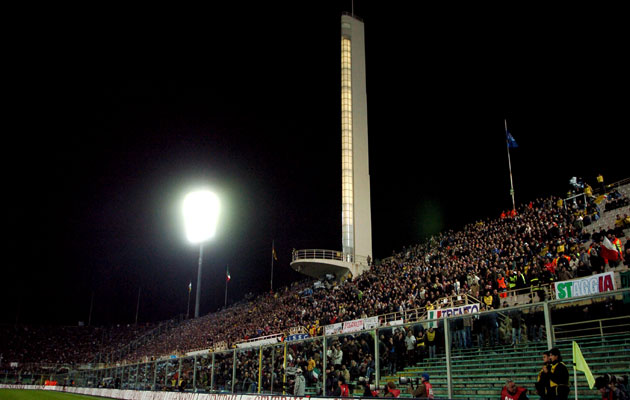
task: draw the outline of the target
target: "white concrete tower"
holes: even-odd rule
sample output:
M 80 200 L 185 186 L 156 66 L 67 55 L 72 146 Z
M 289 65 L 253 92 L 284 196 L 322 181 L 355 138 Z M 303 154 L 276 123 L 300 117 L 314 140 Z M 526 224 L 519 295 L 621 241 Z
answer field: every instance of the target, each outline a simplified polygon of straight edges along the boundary
M 292 257 L 292 268 L 307 275 L 319 278 L 327 274 L 335 274 L 338 278 L 351 272 L 355 277 L 369 268 L 367 260 L 373 257 L 372 250 L 370 190 L 368 147 L 366 82 L 365 59 L 364 24 L 354 16 L 342 15 L 341 22 L 341 133 L 342 154 L 341 161 L 342 183 L 342 251 L 314 249 L 295 251 Z
M 356 256 L 372 256 L 371 216 L 367 116 L 366 76 L 365 61 L 364 23 L 348 15 L 343 15 L 341 21 L 341 89 L 342 145 L 342 246 L 344 254 Z

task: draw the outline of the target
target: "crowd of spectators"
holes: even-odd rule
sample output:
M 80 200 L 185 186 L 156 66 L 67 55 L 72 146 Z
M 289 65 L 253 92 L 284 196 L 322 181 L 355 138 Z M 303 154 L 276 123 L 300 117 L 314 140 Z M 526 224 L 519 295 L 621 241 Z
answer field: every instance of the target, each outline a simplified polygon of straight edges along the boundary
M 155 337 L 125 356 L 126 361 L 141 361 L 167 355 L 181 355 L 187 351 L 214 347 L 224 341 L 229 349 L 240 341 L 288 331 L 293 326 L 307 327 L 312 337 L 321 334 L 323 325 L 397 312 L 402 313 L 421 308 L 429 310 L 440 306 L 438 298 L 467 295 L 480 300 L 483 311 L 502 308 L 507 290 L 535 291 L 538 295 L 530 297 L 532 302 L 545 299 L 541 285 L 596 273 L 628 263 L 630 256 L 619 262 L 604 259 L 598 250 L 604 237 L 615 243 L 622 242 L 627 216 L 620 218 L 621 225 L 590 233 L 584 228 L 601 215 L 593 196 L 585 196 L 586 204 L 576 199 L 565 204 L 556 197 L 535 200 L 497 218 L 489 218 L 466 225 L 459 231 L 450 230 L 434 236 L 423 243 L 405 247 L 380 263 L 375 263 L 362 275 L 324 284 L 306 279 L 283 288 L 275 293 L 267 293 L 241 301 L 223 310 L 183 322 L 177 327 Z M 129 341 L 140 333 L 134 328 L 55 328 L 65 330 L 56 335 L 41 329 L 0 328 L 0 342 L 9 345 L 4 356 L 22 360 L 61 362 L 89 361 L 95 353 Z M 320 392 L 336 389 L 340 382 L 359 377 L 369 380 L 374 368 L 373 346 L 365 346 L 372 338 L 357 336 L 331 344 L 328 350 L 330 376 L 337 381 L 321 382 L 322 349 L 315 344 L 304 349 L 292 347 L 287 355 L 292 377 L 300 369 L 307 384 L 316 386 Z M 521 323 L 536 327 L 525 332 L 534 340 L 540 340 L 540 320 L 527 314 L 509 317 L 494 322 L 471 317 L 456 321 L 454 343 L 455 347 L 470 347 L 474 341 L 479 345 L 520 341 Z M 429 344 L 428 334 L 422 329 L 393 329 L 384 333 L 379 342 L 382 367 L 392 372 L 419 358 L 435 356 L 435 335 Z M 232 358 L 224 360 L 225 368 L 215 370 L 215 389 L 234 384 L 239 391 L 251 391 L 258 383 L 252 378 L 258 375 L 258 367 L 244 351 L 236 377 L 232 377 Z M 280 355 L 273 363 L 265 357 L 262 386 L 268 389 L 284 375 Z M 630 241 L 618 246 L 620 254 L 630 254 Z M 22 329 L 18 333 L 6 329 Z M 423 351 L 415 351 L 421 343 Z M 60 342 L 51 338 L 65 338 Z
M 605 206 L 605 212 L 610 211 L 618 209 L 630 205 L 630 198 L 622 194 L 618 190 L 614 190 L 607 194 L 608 200 Z
M 157 338 L 148 346 L 138 351 L 132 358 L 150 355 L 174 354 L 188 349 L 211 347 L 214 340 L 224 340 L 231 344 L 237 341 L 285 331 L 294 326 L 306 326 L 315 334 L 324 325 L 366 317 L 426 307 L 440 307 L 435 302 L 443 296 L 468 294 L 483 301 L 486 310 L 501 308 L 502 292 L 512 289 L 530 290 L 544 284 L 600 272 L 621 264 L 603 259 L 597 250 L 604 235 L 615 241 L 616 230 L 603 229 L 590 235 L 584 228 L 583 217 L 588 207 L 598 207 L 590 201 L 587 208 L 579 202 L 565 204 L 558 198 L 553 197 L 529 202 L 503 218 L 488 219 L 467 225 L 460 232 L 448 231 L 433 237 L 425 243 L 407 247 L 359 276 L 328 286 L 319 284 L 314 286 L 312 281 L 302 281 L 273 294 L 266 293 L 250 301 L 244 301 L 226 309 L 185 323 L 181 328 Z M 475 326 L 465 326 L 459 340 L 469 344 Z M 494 339 L 494 333 L 486 332 L 485 340 Z M 622 253 L 629 248 L 627 240 Z M 541 291 L 536 301 L 544 297 Z
M 106 327 L 80 326 L 38 326 L 16 325 L 0 325 L 0 352 L 3 362 L 16 362 L 20 364 L 38 363 L 43 364 L 65 364 L 72 365 L 94 361 L 99 352 L 108 353 L 116 349 L 123 344 L 129 343 L 144 333 L 154 328 L 155 324 L 142 324 L 138 325 L 118 325 Z

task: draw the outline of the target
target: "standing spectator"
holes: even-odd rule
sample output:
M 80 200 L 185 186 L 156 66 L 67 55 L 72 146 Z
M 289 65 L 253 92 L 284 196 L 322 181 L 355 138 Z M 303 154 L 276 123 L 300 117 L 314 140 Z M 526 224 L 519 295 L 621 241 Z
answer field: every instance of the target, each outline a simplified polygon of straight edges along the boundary
M 429 358 L 435 358 L 436 356 L 436 333 L 432 325 L 427 331 L 426 334 L 426 343 L 428 347 L 429 351 Z
M 411 365 L 415 363 L 415 354 L 416 340 L 415 336 L 414 336 L 411 328 L 407 330 L 407 334 L 405 338 L 405 345 L 406 349 L 407 357 L 408 360 Z
M 497 312 L 494 312 L 487 314 L 487 319 L 486 319 L 489 332 L 490 340 L 490 346 L 493 347 L 500 344 L 499 341 L 499 326 L 497 318 Z M 489 307 L 489 310 L 493 310 L 493 307 Z
M 600 244 L 594 241 L 591 245 L 588 251 L 591 266 L 593 272 L 597 274 L 603 272 L 604 268 L 604 261 L 600 254 Z
M 549 351 L 550 355 L 551 365 L 544 367 L 546 373 L 548 373 L 550 384 L 550 396 L 554 399 L 563 400 L 567 400 L 570 391 L 569 382 L 569 373 L 566 365 L 562 362 L 562 358 L 559 349 L 553 348 Z
M 305 396 L 305 389 L 306 385 L 304 376 L 302 374 L 302 369 L 298 368 L 296 372 L 295 382 L 294 389 L 294 396 L 301 397 Z
M 550 398 L 550 391 L 549 374 L 545 371 L 545 367 L 548 367 L 550 363 L 550 354 L 548 350 L 542 353 L 543 366 L 538 374 L 536 384 L 535 383 L 536 390 L 541 399 L 545 400 Z
M 511 345 L 515 346 L 517 344 L 521 344 L 521 323 L 522 315 L 521 310 L 517 309 L 513 311 L 510 316 L 512 327 L 512 341 Z
M 493 302 L 493 297 L 490 292 L 491 291 L 486 291 L 486 295 L 483 298 L 483 303 L 484 303 L 486 307 L 492 306 Z
M 463 319 L 463 337 L 462 339 L 464 347 L 469 348 L 472 346 L 472 329 L 473 321 L 472 316 L 469 315 L 469 311 L 467 309 L 464 311 L 465 315 L 462 319 Z
M 597 177 L 597 182 L 603 194 L 606 192 L 605 188 L 603 175 L 600 172 Z
M 501 298 L 499 294 L 497 289 L 494 289 L 493 296 L 492 295 L 493 299 L 492 306 L 494 309 L 498 309 L 500 308 L 500 304 Z M 505 295 L 505 293 L 502 293 L 502 295 Z
M 486 307 L 485 304 L 482 304 L 480 310 L 481 314 L 479 314 L 475 317 L 477 318 L 474 322 L 473 328 L 473 332 L 476 333 L 478 340 L 478 346 L 482 349 L 485 345 L 485 341 L 488 336 L 489 331 L 488 326 L 488 314 L 482 312 L 486 311 Z
M 336 344 L 332 353 L 332 358 L 333 364 L 336 367 L 341 365 L 343 357 L 343 352 L 341 348 L 340 344 Z
M 455 333 L 453 340 L 453 347 L 462 348 L 463 348 L 463 344 L 464 328 L 463 318 L 456 318 L 452 321 L 451 326 L 452 327 Z

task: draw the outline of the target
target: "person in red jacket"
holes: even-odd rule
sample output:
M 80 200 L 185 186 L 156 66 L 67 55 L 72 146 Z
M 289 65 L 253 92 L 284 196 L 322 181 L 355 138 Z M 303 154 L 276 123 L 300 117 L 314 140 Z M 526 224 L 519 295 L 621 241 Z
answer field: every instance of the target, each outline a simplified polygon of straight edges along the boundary
M 398 398 L 400 395 L 400 390 L 396 388 L 396 386 L 394 382 L 390 381 L 385 388 L 385 393 L 384 397 L 391 397 Z
M 338 382 L 338 386 L 332 393 L 333 397 L 350 397 L 349 387 L 346 383 L 344 377 L 340 375 Z
M 425 390 L 425 395 L 427 399 L 434 399 L 433 389 L 431 383 L 429 382 L 430 378 L 428 373 L 423 373 L 421 376 L 421 385 L 423 385 Z
M 527 393 L 527 389 L 520 387 L 516 386 L 515 382 L 511 379 L 508 379 L 506 384 L 507 385 L 503 387 L 500 400 L 528 400 Z

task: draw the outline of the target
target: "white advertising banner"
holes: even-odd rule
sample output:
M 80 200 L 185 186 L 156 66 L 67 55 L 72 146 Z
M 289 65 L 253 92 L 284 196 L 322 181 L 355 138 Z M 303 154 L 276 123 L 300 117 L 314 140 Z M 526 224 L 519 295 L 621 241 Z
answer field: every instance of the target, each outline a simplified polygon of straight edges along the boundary
M 367 318 L 343 322 L 324 326 L 325 335 L 332 335 L 342 333 L 348 333 L 357 332 L 362 330 L 373 329 L 379 327 L 380 325 L 378 317 L 375 316 Z
M 326 325 L 325 328 L 325 335 L 331 335 L 336 334 L 341 332 L 343 328 L 343 324 L 341 323 L 334 323 L 336 324 Z
M 210 349 L 202 349 L 204 350 L 200 350 L 188 352 L 187 351 L 186 356 L 190 356 L 206 354 L 210 353 Z
M 272 338 L 264 339 L 248 342 L 238 343 L 235 345 L 239 348 L 244 348 L 257 347 L 262 345 L 266 345 L 278 343 L 280 338 L 278 337 L 274 337 Z
M 342 333 L 348 333 L 357 332 L 363 330 L 364 326 L 364 322 L 363 319 L 358 319 L 360 320 L 356 320 L 348 321 L 344 322 L 343 325 Z
M 479 302 L 474 304 L 471 304 L 448 308 L 445 308 L 433 310 L 429 310 L 427 313 L 427 320 L 433 320 L 443 318 L 448 316 L 452 316 L 465 315 L 466 311 L 470 314 L 479 312 L 480 306 Z M 429 327 L 437 328 L 437 324 L 434 322 L 429 322 Z
M 379 320 L 377 316 L 373 317 L 372 317 L 364 319 L 364 329 L 373 329 L 379 327 Z

